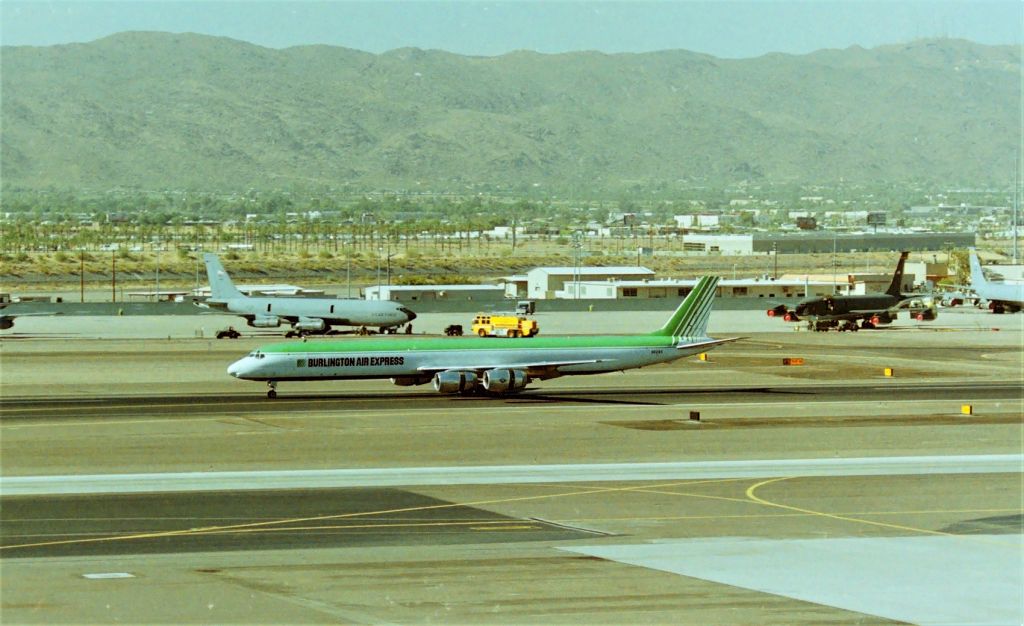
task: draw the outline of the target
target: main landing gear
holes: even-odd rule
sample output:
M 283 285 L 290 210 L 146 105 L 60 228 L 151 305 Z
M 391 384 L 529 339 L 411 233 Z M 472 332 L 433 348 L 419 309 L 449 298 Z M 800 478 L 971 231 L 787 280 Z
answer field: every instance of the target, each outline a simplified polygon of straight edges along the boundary
M 277 397 L 276 386 L 277 388 L 277 381 L 267 381 L 268 388 L 267 395 L 267 399 L 273 399 Z

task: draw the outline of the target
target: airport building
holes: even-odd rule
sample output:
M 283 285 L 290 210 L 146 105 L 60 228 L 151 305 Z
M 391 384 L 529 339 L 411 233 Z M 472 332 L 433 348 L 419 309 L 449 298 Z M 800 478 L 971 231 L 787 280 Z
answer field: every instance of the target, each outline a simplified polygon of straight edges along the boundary
M 677 299 L 685 297 L 697 283 L 697 279 L 662 279 L 656 280 L 590 281 L 571 282 L 556 293 L 556 297 L 567 299 L 651 299 L 668 298 Z M 771 299 L 815 297 L 829 295 L 834 291 L 833 283 L 829 282 L 788 279 L 755 278 L 751 279 L 724 279 L 720 281 L 716 290 L 716 296 L 726 298 L 767 298 Z
M 514 299 L 526 298 L 537 300 L 558 298 L 560 292 L 564 292 L 567 283 L 578 283 L 584 281 L 606 281 L 653 279 L 656 273 L 648 268 L 636 266 L 612 266 L 604 267 L 584 266 L 579 267 L 563 266 L 559 267 L 540 267 L 532 269 L 524 275 L 504 276 L 505 296 Z
M 414 304 L 418 302 L 493 302 L 503 300 L 611 300 L 678 299 L 686 296 L 696 283 L 696 279 L 655 278 L 652 270 L 640 267 L 584 267 L 574 271 L 570 266 L 532 269 L 528 274 L 505 277 L 505 285 L 409 285 L 371 286 L 364 289 L 366 299 L 387 299 Z M 816 297 L 834 294 L 860 294 L 886 291 L 892 279 L 892 273 L 850 273 L 836 275 L 787 275 L 777 278 L 767 277 L 721 280 L 715 293 L 719 297 L 729 299 L 782 299 Z M 913 273 L 904 273 L 902 292 L 912 292 L 915 282 Z M 541 294 L 531 298 L 527 293 Z M 630 273 L 644 278 L 629 277 Z
M 235 286 L 239 291 L 249 297 L 279 296 L 323 297 L 326 293 L 321 289 L 311 289 L 289 284 L 279 284 L 253 285 L 241 284 Z M 206 286 L 192 290 L 192 295 L 197 297 L 204 298 L 210 297 L 211 293 L 210 287 Z M 137 293 L 144 295 L 142 292 Z
M 781 254 L 794 253 L 869 252 L 934 251 L 975 246 L 975 233 L 925 232 L 839 233 L 820 231 L 795 233 L 759 233 L 740 235 L 688 234 L 683 236 L 683 248 L 685 252 L 699 254 L 744 255 L 769 253 L 776 251 Z
M 505 295 L 505 287 L 501 285 L 473 284 L 461 284 L 457 285 L 375 285 L 364 288 L 365 300 L 390 300 L 411 303 L 422 301 L 448 301 L 452 302 L 461 301 L 490 301 L 503 299 Z

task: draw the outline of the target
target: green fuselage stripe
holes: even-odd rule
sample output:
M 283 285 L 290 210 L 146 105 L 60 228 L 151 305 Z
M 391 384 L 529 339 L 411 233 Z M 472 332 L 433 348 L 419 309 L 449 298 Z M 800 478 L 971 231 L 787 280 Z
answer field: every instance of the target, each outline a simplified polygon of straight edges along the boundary
M 260 347 L 261 351 L 268 354 L 279 353 L 334 353 L 444 351 L 506 350 L 511 351 L 524 350 L 578 348 L 651 347 L 674 347 L 680 338 L 670 336 L 650 335 L 631 335 L 617 336 L 602 336 L 537 337 L 513 339 L 472 337 L 468 338 L 426 338 L 418 339 L 400 338 L 346 339 L 327 341 L 312 341 L 277 343 Z

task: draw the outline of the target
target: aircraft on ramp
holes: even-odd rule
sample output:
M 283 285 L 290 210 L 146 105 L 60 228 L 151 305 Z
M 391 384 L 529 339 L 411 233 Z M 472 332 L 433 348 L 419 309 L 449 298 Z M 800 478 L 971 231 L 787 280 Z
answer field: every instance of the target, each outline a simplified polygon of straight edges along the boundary
M 1001 314 L 1005 312 L 1016 312 L 1021 310 L 1024 305 L 1024 284 L 1005 283 L 993 282 L 986 279 L 976 252 L 973 248 L 969 254 L 971 287 L 978 297 L 988 301 L 990 310 L 994 313 Z
M 383 331 L 412 321 L 417 316 L 413 311 L 395 302 L 366 300 L 325 298 L 249 297 L 240 292 L 235 286 L 221 264 L 217 255 L 212 253 L 203 254 L 211 290 L 211 297 L 199 305 L 236 314 L 246 319 L 249 326 L 257 328 L 278 328 L 284 321 L 293 327 L 289 334 L 329 334 L 333 326 L 374 326 Z
M 281 343 L 260 347 L 229 366 L 226 373 L 238 379 L 268 382 L 268 398 L 275 398 L 279 381 L 306 381 L 360 379 L 389 379 L 397 386 L 410 386 L 431 383 L 436 391 L 447 394 L 487 393 L 494 395 L 517 393 L 533 381 L 572 375 L 595 374 L 642 367 L 671 361 L 707 350 L 736 339 L 714 339 L 705 335 L 718 278 L 706 276 L 700 280 L 661 329 L 645 334 L 613 336 L 568 336 L 512 340 L 497 338 L 394 338 L 353 340 L 342 343 L 331 341 Z
M 769 317 L 781 317 L 788 322 L 808 321 L 808 328 L 817 331 L 826 331 L 831 328 L 854 331 L 858 330 L 857 321 L 861 322 L 860 328 L 870 329 L 894 321 L 901 310 L 907 310 L 917 321 L 931 321 L 937 318 L 937 310 L 931 298 L 917 294 L 903 296 L 901 289 L 905 262 L 910 252 L 904 251 L 900 257 L 890 285 L 886 292 L 857 295 L 831 295 L 802 301 L 792 311 L 782 304 L 767 311 Z

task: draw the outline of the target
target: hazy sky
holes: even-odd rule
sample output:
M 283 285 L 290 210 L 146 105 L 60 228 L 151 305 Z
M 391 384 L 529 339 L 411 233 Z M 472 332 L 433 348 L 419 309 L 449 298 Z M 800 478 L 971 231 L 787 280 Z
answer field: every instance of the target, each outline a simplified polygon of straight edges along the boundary
M 957 37 L 988 44 L 1022 44 L 1024 5 L 1019 0 L 943 1 L 787 1 L 777 0 L 645 2 L 573 2 L 399 1 L 190 1 L 0 0 L 0 36 L 4 45 L 46 45 L 89 41 L 122 31 L 151 30 L 219 35 L 276 48 L 307 44 L 327 44 L 377 52 L 403 47 L 436 48 L 469 55 L 495 55 L 522 48 L 549 53 L 582 50 L 633 52 L 669 49 L 687 49 L 725 57 L 749 57 L 771 52 L 804 53 L 823 48 L 867 47 L 933 37 Z

